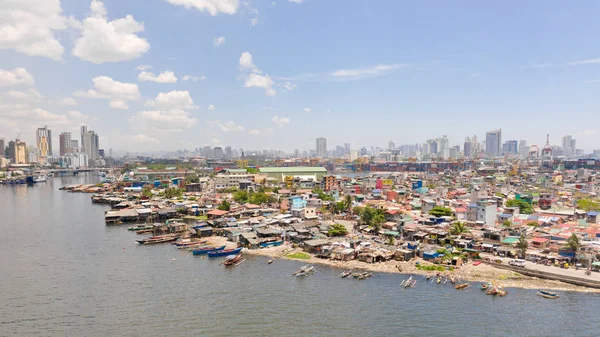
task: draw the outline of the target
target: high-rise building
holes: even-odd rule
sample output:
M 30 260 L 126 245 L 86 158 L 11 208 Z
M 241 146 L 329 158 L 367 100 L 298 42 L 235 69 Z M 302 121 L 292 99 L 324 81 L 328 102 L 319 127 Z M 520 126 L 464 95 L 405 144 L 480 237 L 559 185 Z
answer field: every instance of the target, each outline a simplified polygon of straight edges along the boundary
M 467 137 L 466 136 L 463 149 L 463 153 L 464 157 L 469 158 L 471 158 L 472 154 L 471 138 Z
M 395 143 L 393 141 L 389 141 L 388 144 L 388 150 L 395 150 Z
M 474 135 L 471 140 L 471 147 L 472 157 L 477 157 L 481 151 L 481 147 L 477 137 L 478 136 Z
M 94 166 L 97 159 L 99 159 L 99 137 L 94 131 L 90 130 L 83 135 L 83 144 L 82 148 L 85 150 L 83 152 L 87 154 L 89 163 L 88 166 Z M 83 125 L 82 128 L 83 131 Z
M 569 135 L 565 135 L 567 136 L 562 137 L 562 148 L 565 156 L 570 157 L 571 157 L 575 156 L 576 152 L 576 140 L 571 137 L 573 136 Z
M 224 151 L 225 158 L 229 160 L 232 159 L 232 148 L 230 146 L 226 146 L 225 149 L 225 153 Z
M 214 154 L 214 158 L 219 159 L 223 159 L 225 154 L 222 148 L 220 147 L 215 147 L 213 150 Z
M 0 157 L 4 157 L 5 155 L 5 142 L 4 138 L 0 138 Z
M 73 152 L 71 150 L 72 147 L 71 142 L 71 133 L 69 132 L 64 132 L 59 135 L 59 150 L 60 156 L 64 156 L 65 154 Z
M 503 154 L 508 155 L 517 155 L 518 153 L 518 141 L 516 140 L 509 140 L 504 143 L 503 146 L 502 150 Z
M 21 142 L 18 138 L 14 141 L 9 141 L 9 157 L 13 164 L 27 164 L 27 147 L 25 142 Z
M 494 130 L 486 133 L 486 154 L 491 157 L 495 156 L 499 156 L 501 153 L 501 143 L 502 145 L 501 129 L 497 129 L 499 130 Z
M 87 127 L 86 125 L 82 125 L 80 128 L 81 134 L 81 144 L 80 142 L 81 149 L 82 151 L 80 152 L 85 152 L 84 136 L 87 132 Z
M 36 134 L 36 142 L 38 157 L 39 162 L 46 163 L 48 157 L 52 156 L 52 147 L 51 134 L 51 130 L 45 126 L 42 128 L 38 128 Z
M 323 158 L 325 158 L 327 154 L 327 142 L 326 138 L 322 137 L 320 137 L 316 139 L 316 157 Z

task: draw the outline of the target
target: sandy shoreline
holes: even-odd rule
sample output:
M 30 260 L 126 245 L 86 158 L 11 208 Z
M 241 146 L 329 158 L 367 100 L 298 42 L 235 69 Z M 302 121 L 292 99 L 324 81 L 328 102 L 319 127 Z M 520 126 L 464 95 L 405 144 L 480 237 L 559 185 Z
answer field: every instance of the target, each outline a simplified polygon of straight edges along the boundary
M 470 263 L 452 272 L 448 271 L 441 274 L 448 275 L 452 275 L 466 281 L 475 282 L 491 282 L 506 288 L 541 289 L 571 291 L 590 293 L 600 293 L 600 289 L 589 288 L 570 284 L 558 281 L 542 279 L 522 275 L 512 271 L 495 268 L 493 266 L 482 264 L 474 266 Z M 338 268 L 345 270 L 363 270 L 373 272 L 403 274 L 432 275 L 436 273 L 432 271 L 425 271 L 416 269 L 415 264 L 418 260 L 413 260 L 408 262 L 390 261 L 372 264 L 355 260 L 349 261 L 336 261 L 317 258 L 313 256 L 309 259 L 294 259 L 284 256 L 289 253 L 302 252 L 299 248 L 294 249 L 286 243 L 284 246 L 266 248 L 244 251 L 245 254 L 301 261 L 307 264 L 314 264 L 325 265 Z M 430 264 L 428 263 L 421 260 L 422 264 Z

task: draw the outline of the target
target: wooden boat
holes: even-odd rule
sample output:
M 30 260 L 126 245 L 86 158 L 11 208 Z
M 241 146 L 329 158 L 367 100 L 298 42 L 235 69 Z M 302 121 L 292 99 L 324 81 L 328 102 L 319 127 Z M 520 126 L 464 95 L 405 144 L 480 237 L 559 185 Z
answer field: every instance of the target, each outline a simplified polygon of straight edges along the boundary
M 148 244 L 155 244 L 160 243 L 169 242 L 173 241 L 177 239 L 177 237 L 163 237 L 161 238 L 148 238 L 140 240 L 136 240 L 137 243 L 145 245 Z
M 559 298 L 559 295 L 556 293 L 551 292 L 543 290 L 540 289 L 537 293 L 537 295 L 546 298 L 551 299 L 555 299 Z
M 506 296 L 508 292 L 500 287 L 490 287 L 486 290 L 486 294 L 488 295 L 499 296 Z
M 438 277 L 436 282 L 438 283 L 436 284 L 440 284 L 441 282 L 441 277 Z
M 180 245 L 177 246 L 178 249 L 192 249 L 207 245 L 207 241 L 194 241 L 188 244 Z
M 219 250 L 207 253 L 208 257 L 219 257 L 231 255 L 240 253 L 242 249 L 240 246 L 240 248 L 225 250 Z
M 299 276 L 305 276 L 314 273 L 314 267 L 309 265 L 306 265 L 302 267 L 297 271 L 292 274 L 292 275 Z
M 502 297 L 507 295 L 507 291 L 503 289 L 499 288 L 501 289 L 497 289 L 497 294 L 495 295 L 500 296 Z
M 368 272 L 364 272 L 360 274 L 358 278 L 359 280 L 363 280 L 367 278 L 372 276 L 372 273 Z
M 272 264 L 275 260 L 272 258 L 268 260 L 267 263 L 268 264 Z
M 132 226 L 128 227 L 128 230 L 130 231 L 134 231 L 145 230 L 152 229 L 155 227 L 152 225 L 139 225 L 135 226 Z
M 226 247 L 224 244 L 223 246 L 217 247 L 209 246 L 203 247 L 196 249 L 193 250 L 193 255 L 202 255 L 210 253 L 210 252 L 221 251 Z
M 338 277 L 343 278 L 345 278 L 352 274 L 351 271 L 343 271 L 342 273 L 338 275 Z
M 227 256 L 225 260 L 222 263 L 226 266 L 231 266 L 241 261 L 242 255 L 243 254 L 239 254 L 235 255 L 231 255 Z
M 473 266 L 477 266 L 481 264 L 481 261 L 478 260 L 478 261 L 473 262 Z
M 469 283 L 460 283 L 462 284 L 458 284 L 454 286 L 456 288 L 454 289 L 460 290 L 465 289 L 471 286 L 470 285 Z
M 285 242 L 283 241 L 273 241 L 269 242 L 264 242 L 259 244 L 259 245 L 261 248 L 270 247 L 274 247 L 282 245 Z
M 491 285 L 489 284 L 491 283 L 481 283 L 480 285 L 480 289 L 483 291 L 487 290 Z
M 144 229 L 136 231 L 136 234 L 148 234 L 153 232 L 155 230 L 151 229 Z

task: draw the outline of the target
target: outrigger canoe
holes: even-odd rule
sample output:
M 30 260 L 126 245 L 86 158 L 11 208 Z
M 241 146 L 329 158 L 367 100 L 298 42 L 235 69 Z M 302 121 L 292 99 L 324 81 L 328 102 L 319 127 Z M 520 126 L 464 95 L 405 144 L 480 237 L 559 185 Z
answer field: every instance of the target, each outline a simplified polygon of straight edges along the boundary
M 219 250 L 211 252 L 208 252 L 208 257 L 218 257 L 232 255 L 239 254 L 237 253 L 241 252 L 242 248 L 241 247 L 239 248 L 227 250 Z
M 193 251 L 193 255 L 200 255 L 207 254 L 211 252 L 219 251 L 223 250 L 226 246 L 224 244 L 223 246 L 217 247 L 210 246 L 206 247 L 203 247 L 198 249 L 194 249 Z

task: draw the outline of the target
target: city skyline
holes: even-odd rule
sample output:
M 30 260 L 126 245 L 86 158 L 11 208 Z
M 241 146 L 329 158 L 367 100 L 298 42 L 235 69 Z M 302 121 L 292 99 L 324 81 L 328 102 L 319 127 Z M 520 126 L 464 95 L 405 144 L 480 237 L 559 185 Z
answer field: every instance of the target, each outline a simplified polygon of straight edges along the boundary
M 588 1 L 574 7 L 566 3 L 545 4 L 543 12 L 533 3 L 519 4 L 520 15 L 491 3 L 471 2 L 461 5 L 439 3 L 434 6 L 422 3 L 343 1 L 270 2 L 223 0 L 223 6 L 182 6 L 173 1 L 159 0 L 149 4 L 139 1 L 49 1 L 41 11 L 34 11 L 36 1 L 26 0 L 0 6 L 0 14 L 28 13 L 32 22 L 3 21 L 2 30 L 29 37 L 13 43 L 10 36 L 0 39 L 0 136 L 35 144 L 37 128 L 46 125 L 54 131 L 52 142 L 58 144 L 60 132 L 79 133 L 80 124 L 93 125 L 104 147 L 128 151 L 173 151 L 179 149 L 240 144 L 252 148 L 278 148 L 285 151 L 314 149 L 316 137 L 327 137 L 329 145 L 350 143 L 354 149 L 368 144 L 386 148 L 390 138 L 397 144 L 415 144 L 446 134 L 452 146 L 462 144 L 465 136 L 483 138 L 488 130 L 503 129 L 502 139 L 524 140 L 543 148 L 545 134 L 551 134 L 551 144 L 562 145 L 562 137 L 570 134 L 587 153 L 600 147 L 596 94 L 600 84 L 600 51 L 594 32 L 600 25 L 595 18 L 600 14 L 599 3 Z M 118 22 L 126 24 L 122 31 L 108 29 Z

